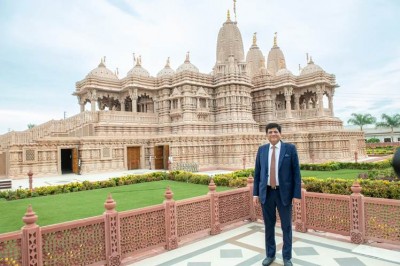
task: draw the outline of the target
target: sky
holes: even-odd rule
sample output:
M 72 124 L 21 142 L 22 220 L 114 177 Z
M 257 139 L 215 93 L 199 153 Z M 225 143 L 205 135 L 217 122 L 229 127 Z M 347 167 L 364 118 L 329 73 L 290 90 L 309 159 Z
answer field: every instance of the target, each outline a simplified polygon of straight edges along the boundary
M 232 0 L 79 0 L 0 0 L 0 135 L 13 130 L 18 131 L 26 130 L 28 124 L 41 124 L 53 119 L 58 120 L 78 114 L 80 110 L 76 96 L 72 96 L 76 82 L 82 80 L 90 71 L 98 66 L 102 57 L 106 56 L 106 66 L 114 72 L 118 67 L 119 78 L 123 78 L 133 66 L 133 53 L 142 57 L 142 65 L 154 77 L 164 66 L 170 56 L 171 67 L 176 69 L 184 62 L 186 53 L 190 51 L 190 61 L 204 73 L 210 73 L 216 61 L 216 44 L 218 32 L 225 20 L 228 8 L 234 18 Z M 273 44 L 274 31 L 278 33 L 278 44 L 285 56 L 287 68 L 295 75 L 299 75 L 299 63 L 303 68 L 306 64 L 306 52 L 312 57 L 314 62 L 327 72 L 335 75 L 338 86 L 334 98 L 334 114 L 346 123 L 352 113 L 369 113 L 378 118 L 384 113 L 392 115 L 400 111 L 400 0 L 333 0 L 329 1 L 313 0 L 236 0 L 236 17 L 242 36 L 245 55 L 251 46 L 253 33 L 257 31 L 257 43 L 266 58 Z

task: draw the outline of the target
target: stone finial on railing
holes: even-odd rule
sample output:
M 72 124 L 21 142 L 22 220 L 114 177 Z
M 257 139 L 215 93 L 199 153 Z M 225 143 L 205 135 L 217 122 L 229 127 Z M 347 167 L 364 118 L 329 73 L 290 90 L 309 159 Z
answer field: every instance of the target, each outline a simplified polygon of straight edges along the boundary
M 171 187 L 167 186 L 164 196 L 166 198 L 164 199 L 168 201 L 171 200 L 173 198 L 173 194 L 174 194 L 170 188 Z
M 107 198 L 104 204 L 104 206 L 106 210 L 106 212 L 113 212 L 115 211 L 116 203 L 113 199 L 111 195 L 111 193 L 109 193 Z
M 22 219 L 25 224 L 22 228 L 21 237 L 21 247 L 22 261 L 22 265 L 42 265 L 42 253 L 41 229 L 36 223 L 38 217 L 32 209 L 32 205 L 29 205 L 25 214 Z
M 36 222 L 38 218 L 37 216 L 33 210 L 31 205 L 29 205 L 25 214 L 22 219 L 25 224 L 24 228 L 36 226 Z
M 354 195 L 355 194 L 360 194 L 360 193 L 362 189 L 362 188 L 358 182 L 356 180 L 351 187 L 351 189 Z
M 254 179 L 252 175 L 250 174 L 248 178 L 247 179 L 247 186 L 252 186 L 254 182 Z
M 211 177 L 210 182 L 208 186 L 209 190 L 209 193 L 214 193 L 216 191 L 216 187 L 217 187 L 215 183 L 214 182 L 213 177 L 212 179 Z

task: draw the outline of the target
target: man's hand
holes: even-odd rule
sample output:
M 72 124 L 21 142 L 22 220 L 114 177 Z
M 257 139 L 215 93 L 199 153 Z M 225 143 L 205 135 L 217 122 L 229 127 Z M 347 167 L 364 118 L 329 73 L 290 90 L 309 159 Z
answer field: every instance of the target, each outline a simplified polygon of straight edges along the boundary
M 258 205 L 259 203 L 259 197 L 257 196 L 253 196 L 253 202 L 254 206 Z

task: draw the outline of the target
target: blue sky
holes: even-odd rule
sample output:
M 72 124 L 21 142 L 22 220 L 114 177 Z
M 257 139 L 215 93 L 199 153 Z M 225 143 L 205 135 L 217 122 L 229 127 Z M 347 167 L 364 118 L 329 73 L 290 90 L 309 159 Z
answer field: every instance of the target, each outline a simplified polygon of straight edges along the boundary
M 0 135 L 12 130 L 26 130 L 29 123 L 40 124 L 49 120 L 72 116 L 80 112 L 77 100 L 72 94 L 75 89 L 75 82 L 81 80 L 99 64 L 101 57 L 106 56 L 106 66 L 112 70 L 119 69 L 119 77 L 123 78 L 133 65 L 132 54 L 141 55 L 143 66 L 154 76 L 164 67 L 167 57 L 171 57 L 171 66 L 175 69 L 184 61 L 186 52 L 190 51 L 191 62 L 199 68 L 201 72 L 210 73 L 215 62 L 217 33 L 226 19 L 226 9 L 233 10 L 233 1 L 227 0 L 163 0 L 69 0 L 0 0 L 0 88 L 1 92 L 0 111 Z M 370 113 L 378 118 L 384 113 L 391 114 L 400 112 L 400 0 L 338 0 L 332 1 L 310 0 L 245 0 L 237 0 L 237 22 L 241 31 L 246 54 L 251 45 L 253 32 L 257 32 L 258 45 L 266 57 L 272 45 L 274 32 L 278 32 L 278 44 L 284 53 L 288 69 L 298 75 L 298 64 L 304 67 L 306 63 L 306 53 L 310 54 L 315 62 L 329 73 L 335 74 L 340 87 L 336 89 L 334 100 L 335 115 L 346 122 L 352 113 Z

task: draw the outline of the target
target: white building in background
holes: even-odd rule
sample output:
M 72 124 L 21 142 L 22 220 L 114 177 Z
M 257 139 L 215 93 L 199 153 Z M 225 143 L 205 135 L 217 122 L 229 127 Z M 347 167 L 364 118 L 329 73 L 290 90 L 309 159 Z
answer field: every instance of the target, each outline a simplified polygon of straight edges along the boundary
M 279 122 L 283 129 L 283 140 L 296 144 L 301 162 L 321 162 L 331 160 L 348 160 L 354 158 L 354 151 L 361 158 L 366 156 L 363 131 L 345 131 L 342 121 L 334 116 L 333 99 L 335 90 L 338 86 L 334 75 L 327 73 L 310 58 L 298 76 L 286 68 L 286 59 L 278 44 L 276 34 L 266 60 L 262 51 L 258 46 L 255 34 L 251 46 L 245 55 L 241 34 L 236 21 L 231 21 L 229 13 L 218 34 L 215 66 L 210 73 L 200 73 L 187 54 L 183 63 L 175 70 L 170 67 L 168 60 L 164 68 L 153 78 L 145 68 L 141 57 L 137 58 L 135 65 L 124 77 L 120 78 L 107 68 L 104 60 L 83 79 L 77 83 L 73 95 L 77 97 L 81 113 L 64 120 L 53 120 L 23 132 L 11 132 L 0 136 L 0 176 L 12 178 L 24 176 L 31 169 L 35 175 L 54 175 L 73 172 L 88 173 L 145 168 L 161 169 L 181 167 L 187 164 L 196 164 L 200 170 L 213 169 L 236 169 L 253 166 L 258 146 L 266 142 L 265 125 L 270 122 Z M 209 54 L 213 51 L 203 51 Z

